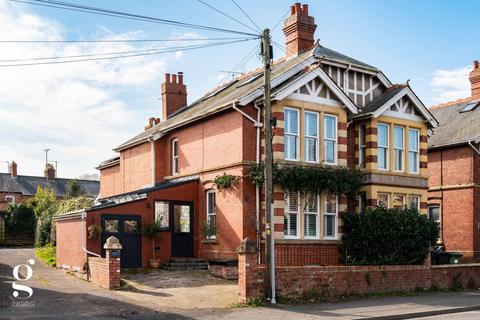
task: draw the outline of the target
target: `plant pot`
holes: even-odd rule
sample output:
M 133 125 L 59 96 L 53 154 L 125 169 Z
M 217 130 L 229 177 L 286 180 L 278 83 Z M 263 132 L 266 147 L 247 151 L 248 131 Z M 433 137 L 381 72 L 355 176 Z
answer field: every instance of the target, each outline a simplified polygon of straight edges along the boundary
M 150 266 L 153 269 L 158 269 L 160 266 L 160 260 L 156 259 L 151 259 L 149 260 Z
M 95 233 L 91 235 L 91 239 L 94 241 L 96 241 L 98 237 L 98 235 L 99 234 Z

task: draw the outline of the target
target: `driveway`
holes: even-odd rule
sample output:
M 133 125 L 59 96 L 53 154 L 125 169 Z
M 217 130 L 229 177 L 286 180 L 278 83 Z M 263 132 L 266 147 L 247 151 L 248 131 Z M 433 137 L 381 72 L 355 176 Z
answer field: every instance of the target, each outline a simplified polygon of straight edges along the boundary
M 207 309 L 226 308 L 238 303 L 238 288 L 237 281 L 220 279 L 211 275 L 208 271 L 204 270 L 173 271 L 157 270 L 148 270 L 135 273 L 122 272 L 122 288 L 117 293 L 138 301 L 149 304 L 158 310 L 175 307 L 182 310 L 195 309 Z

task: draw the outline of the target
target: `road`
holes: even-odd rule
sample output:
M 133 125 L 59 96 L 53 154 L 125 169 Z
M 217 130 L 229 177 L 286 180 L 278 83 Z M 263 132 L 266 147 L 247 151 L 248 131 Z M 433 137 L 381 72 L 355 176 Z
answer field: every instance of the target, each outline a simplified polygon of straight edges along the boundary
M 129 298 L 124 292 L 120 293 L 103 289 L 58 270 L 48 267 L 36 259 L 32 249 L 0 249 L 0 319 L 66 319 L 70 320 L 83 319 L 183 319 L 222 319 L 236 320 L 293 319 L 297 320 L 312 319 L 333 319 L 337 320 L 354 319 L 403 319 L 407 318 L 436 319 L 480 319 L 480 291 L 439 293 L 400 297 L 389 297 L 378 299 L 361 299 L 338 303 L 307 304 L 294 306 L 280 305 L 273 307 L 248 308 L 208 309 L 179 309 L 174 305 L 168 308 L 161 304 L 155 305 L 155 298 L 143 301 Z M 33 288 L 33 295 L 28 300 L 22 300 L 23 306 L 18 305 L 19 300 L 13 297 L 12 283 L 15 279 L 12 273 L 14 266 L 26 263 L 28 259 L 35 259 L 32 279 L 20 283 Z M 20 296 L 26 296 L 23 291 Z M 23 270 L 22 275 L 27 274 Z

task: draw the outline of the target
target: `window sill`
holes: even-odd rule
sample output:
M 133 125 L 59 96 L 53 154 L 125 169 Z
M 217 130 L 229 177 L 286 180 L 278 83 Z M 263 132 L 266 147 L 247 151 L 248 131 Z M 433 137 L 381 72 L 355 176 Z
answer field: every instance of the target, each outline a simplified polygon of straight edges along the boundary
M 200 242 L 203 244 L 216 244 L 217 242 L 217 240 L 215 239 L 205 239 Z
M 311 239 L 275 239 L 275 244 L 341 244 L 341 240 L 335 239 L 315 239 L 317 240 Z

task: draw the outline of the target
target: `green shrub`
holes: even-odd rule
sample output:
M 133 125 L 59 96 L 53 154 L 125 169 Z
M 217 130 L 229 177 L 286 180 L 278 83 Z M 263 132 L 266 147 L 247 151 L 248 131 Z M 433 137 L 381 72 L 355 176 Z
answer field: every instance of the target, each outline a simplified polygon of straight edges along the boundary
M 439 235 L 439 227 L 437 223 L 420 214 L 417 209 L 412 208 L 406 209 L 389 209 L 382 207 L 368 208 L 364 214 L 346 213 L 344 220 L 344 229 L 343 242 L 345 263 L 350 264 L 368 265 L 395 264 L 423 264 L 431 246 L 435 244 Z
M 34 210 L 31 206 L 24 204 L 17 205 L 11 205 L 7 208 L 5 218 L 5 223 L 6 231 L 8 235 L 20 235 L 33 236 L 35 229 L 36 218 Z
M 35 249 L 36 255 L 39 259 L 48 265 L 54 267 L 56 266 L 56 247 L 51 244 L 48 244 L 42 247 L 39 247 Z

